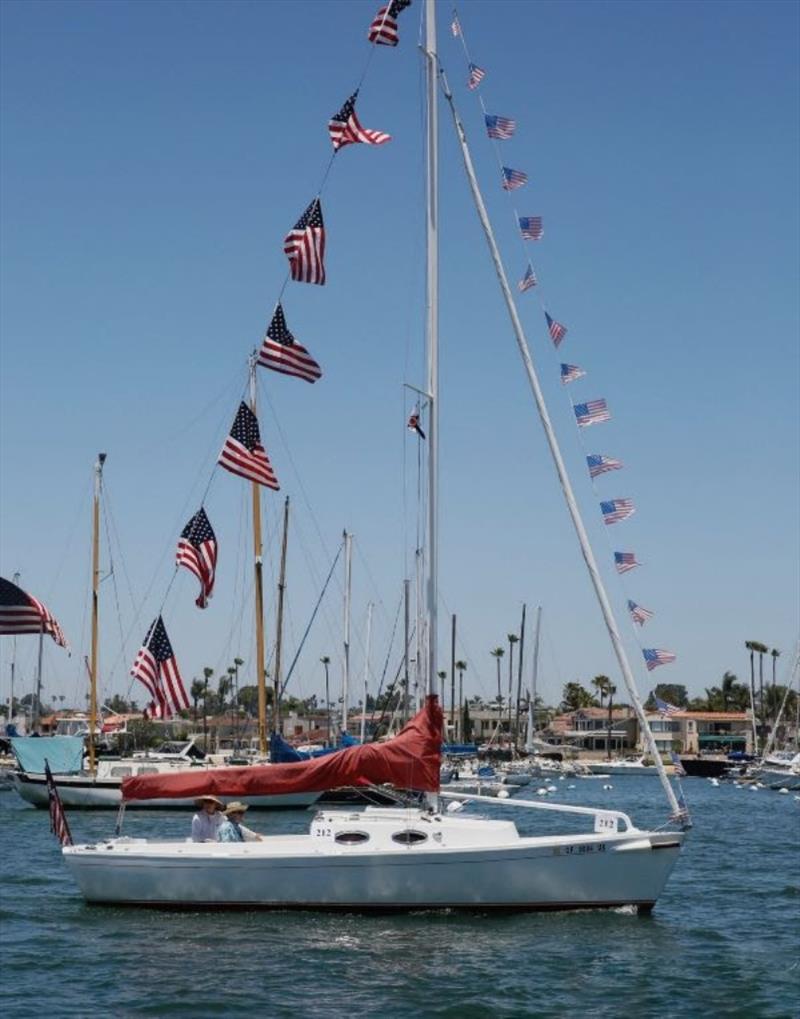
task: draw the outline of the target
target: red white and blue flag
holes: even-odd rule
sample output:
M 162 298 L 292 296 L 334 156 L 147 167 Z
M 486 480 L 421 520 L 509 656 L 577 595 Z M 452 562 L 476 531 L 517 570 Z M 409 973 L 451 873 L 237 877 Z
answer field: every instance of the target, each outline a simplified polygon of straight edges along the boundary
M 486 72 L 478 66 L 473 63 L 469 63 L 469 75 L 467 85 L 470 90 L 475 90 L 479 85 L 485 76 Z
M 461 28 L 460 23 L 457 16 L 455 14 L 451 23 L 451 30 L 453 37 L 461 37 Z
M 543 228 L 542 217 L 535 217 L 523 216 L 519 218 L 519 226 L 523 239 L 538 241 L 543 237 Z
M 512 119 L 497 115 L 493 115 L 485 114 L 485 122 L 489 138 L 497 140 L 507 140 L 511 138 L 515 132 L 516 128 L 516 122 Z
M 573 405 L 577 424 L 581 427 L 587 427 L 597 423 L 601 423 L 610 420 L 611 416 L 607 408 L 607 404 L 605 399 L 599 399 Z
M 552 318 L 549 313 L 545 312 L 546 324 L 550 335 L 556 348 L 557 348 L 567 333 L 567 328 L 563 325 Z
M 669 651 L 658 649 L 641 649 L 649 672 L 660 666 L 674 662 L 676 659 L 676 655 Z M 674 713 L 682 710 L 657 699 L 656 704 L 659 710 L 667 714 Z M 663 709 L 659 706 L 661 704 L 665 705 Z
M 66 816 L 54 778 L 47 759 L 45 759 L 45 776 L 48 794 L 51 832 L 56 836 L 62 846 L 69 846 L 74 845 Z
M 567 384 L 585 376 L 586 372 L 578 366 L 562 363 L 560 366 L 560 375 L 562 384 Z
M 169 718 L 176 712 L 189 708 L 189 702 L 174 653 L 166 632 L 162 618 L 160 615 L 150 627 L 144 642 L 138 653 L 130 674 L 144 685 L 150 696 L 150 702 L 145 712 L 145 717 Z
M 674 769 L 674 774 L 680 777 L 685 777 L 687 773 L 678 754 L 674 751 L 670 751 L 670 756 Z
M 663 700 L 657 696 L 654 697 L 656 709 L 663 715 L 666 716 L 674 715 L 682 713 L 683 709 Z M 674 654 L 671 659 L 674 660 Z
M 529 264 L 523 277 L 518 284 L 518 288 L 520 292 L 524 292 L 535 287 L 538 282 L 533 267 Z
M 281 303 L 278 303 L 258 356 L 258 364 L 287 375 L 298 377 L 313 384 L 322 374 L 320 366 L 303 346 L 296 342 L 293 335 L 288 329 Z
M 68 648 L 66 638 L 58 622 L 43 603 L 8 580 L 0 577 L 0 635 L 37 634 L 47 632 L 60 647 Z
M 200 594 L 195 603 L 201 609 L 206 608 L 213 591 L 218 548 L 216 538 L 205 511 L 203 507 L 192 517 L 183 530 L 178 543 L 176 555 L 176 565 L 185 567 L 197 577 L 200 582 Z
M 596 478 L 604 473 L 620 469 L 624 466 L 620 460 L 610 457 L 598 454 L 591 454 L 586 457 L 589 472 L 592 479 Z
M 372 145 L 381 145 L 390 140 L 391 135 L 375 130 L 363 128 L 359 121 L 355 111 L 355 102 L 358 94 L 357 90 L 344 104 L 340 110 L 329 120 L 328 130 L 335 152 L 347 144 L 361 143 Z
M 628 518 L 635 513 L 635 507 L 630 499 L 614 499 L 616 500 L 602 501 L 600 505 L 605 525 L 610 525 Z
M 259 427 L 256 416 L 246 403 L 242 402 L 238 410 L 232 427 L 218 459 L 219 464 L 232 473 L 275 490 L 280 487 L 264 448 L 261 444 Z
M 396 17 L 411 4 L 411 0 L 392 0 L 392 2 L 380 8 L 370 26 L 368 34 L 369 41 L 378 45 L 397 46 L 399 39 Z
M 502 169 L 502 186 L 504 190 L 511 191 L 528 183 L 528 177 L 525 172 L 504 166 Z
M 654 612 L 648 610 L 629 599 L 627 602 L 628 609 L 632 619 L 635 623 L 641 626 L 654 616 Z
M 420 424 L 420 419 L 419 410 L 415 409 L 409 417 L 407 425 L 408 429 L 416 433 L 421 439 L 425 440 L 426 436 Z
M 619 574 L 623 574 L 641 565 L 637 560 L 635 552 L 614 551 L 614 562 L 616 570 Z
M 320 201 L 317 196 L 311 203 L 284 240 L 284 250 L 289 262 L 291 278 L 296 281 L 314 284 L 324 285 L 326 278 L 324 265 L 325 245 L 325 234 Z

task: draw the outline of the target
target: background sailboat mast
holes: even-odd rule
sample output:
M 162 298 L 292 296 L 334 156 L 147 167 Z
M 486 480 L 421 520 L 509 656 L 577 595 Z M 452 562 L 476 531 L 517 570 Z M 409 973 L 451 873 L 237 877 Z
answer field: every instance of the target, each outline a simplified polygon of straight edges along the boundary
M 260 498 L 260 485 L 252 481 L 252 509 L 253 531 L 255 596 L 256 676 L 258 695 L 258 726 L 259 754 L 264 758 L 267 753 L 266 697 L 263 584 L 262 539 Z M 256 357 L 251 357 L 250 362 L 250 408 L 255 416 L 257 413 L 256 388 Z
M 281 694 L 282 652 L 284 603 L 286 583 L 286 564 L 288 537 L 289 513 L 290 500 L 287 495 L 284 505 L 283 534 L 282 539 L 278 595 L 276 630 L 275 671 L 273 687 L 274 703 L 273 707 L 274 731 L 279 733 L 281 724 L 280 694 Z
M 348 724 L 348 705 L 350 674 L 351 585 L 352 567 L 352 535 L 345 530 L 343 534 L 345 553 L 345 568 L 344 605 L 343 609 L 344 615 L 343 660 L 342 689 L 341 731 L 346 733 Z
M 683 813 L 668 778 L 661 756 L 646 718 L 638 690 L 617 625 L 572 488 L 535 369 L 530 351 L 488 215 L 474 169 L 464 129 L 456 109 L 452 94 L 442 73 L 442 84 L 451 112 L 474 203 L 482 226 L 509 314 L 517 343 L 571 519 L 578 538 L 582 553 L 629 696 L 633 705 L 650 755 L 653 759 L 668 801 L 675 816 L 680 817 Z
M 542 608 L 540 604 L 537 608 L 534 642 L 533 657 L 532 683 L 533 721 L 534 732 L 536 727 L 536 708 L 538 681 L 540 637 Z
M 99 591 L 100 577 L 99 554 L 100 504 L 102 484 L 102 473 L 106 457 L 106 453 L 99 453 L 94 469 L 93 521 L 92 540 L 92 598 L 89 705 L 89 770 L 92 775 L 95 771 L 95 742 L 97 714 L 98 646 L 99 622 Z
M 437 89 L 438 66 L 435 13 L 435 0 L 426 0 L 426 83 L 427 105 L 426 240 L 427 262 L 426 286 L 427 334 L 427 387 L 429 402 L 428 435 L 428 525 L 427 644 L 427 693 L 437 694 L 438 594 L 438 377 L 438 122 Z

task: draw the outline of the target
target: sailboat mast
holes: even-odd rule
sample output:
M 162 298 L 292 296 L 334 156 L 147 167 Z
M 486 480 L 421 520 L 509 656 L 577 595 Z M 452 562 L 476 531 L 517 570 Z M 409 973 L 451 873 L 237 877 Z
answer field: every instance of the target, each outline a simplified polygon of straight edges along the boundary
M 426 0 L 426 37 L 425 41 L 427 114 L 426 233 L 427 271 L 426 275 L 427 343 L 427 389 L 429 401 L 428 436 L 428 516 L 427 653 L 427 694 L 437 695 L 438 591 L 438 420 L 439 413 L 438 364 L 438 117 L 437 94 L 438 66 L 435 9 L 435 0 Z
M 14 717 L 14 696 L 16 665 L 17 643 L 16 635 L 12 635 L 12 654 L 10 668 L 10 686 L 8 706 L 7 721 L 10 725 Z M 20 574 L 18 570 L 12 577 L 12 581 L 14 585 L 18 585 L 20 578 Z
M 404 673 L 404 679 L 402 699 L 402 711 L 401 718 L 403 727 L 407 720 L 408 713 L 409 691 L 410 676 L 409 669 L 410 631 L 410 579 L 404 579 L 404 657 L 403 661 Z
M 344 617 L 342 696 L 341 731 L 346 733 L 348 724 L 348 705 L 350 674 L 350 638 L 351 616 L 351 587 L 352 565 L 352 535 L 345 530 L 343 535 L 345 550 L 345 578 L 343 611 Z
M 286 564 L 288 537 L 289 513 L 290 500 L 287 495 L 284 505 L 284 513 L 278 594 L 276 633 L 275 671 L 273 688 L 274 704 L 273 708 L 274 728 L 275 732 L 280 732 L 281 720 L 280 697 L 281 689 L 282 652 L 283 630 L 284 600 L 286 584 Z
M 550 418 L 526 338 L 475 173 L 464 129 L 455 107 L 452 95 L 443 76 L 443 85 L 452 116 L 474 202 L 488 245 L 538 412 L 571 519 L 578 538 L 582 553 L 628 693 L 635 710 L 639 724 L 674 816 L 681 816 L 683 812 L 668 778 L 662 759 L 646 717 L 636 684 L 609 600 L 583 522 Z
M 258 729 L 259 753 L 262 758 L 267 755 L 266 694 L 264 621 L 262 538 L 260 492 L 260 485 L 252 481 L 252 520 L 253 526 L 255 627 L 256 649 L 256 678 L 258 694 Z M 250 357 L 250 408 L 255 416 L 257 412 L 256 358 Z
M 373 604 L 371 601 L 367 606 L 367 622 L 365 651 L 363 684 L 364 690 L 364 697 L 361 716 L 360 737 L 362 745 L 365 741 L 367 701 L 369 678 L 371 639 Z
M 106 457 L 106 453 L 99 453 L 94 468 L 93 520 L 92 541 L 92 597 L 89 704 L 89 772 L 93 775 L 95 771 L 95 733 L 97 718 L 98 643 L 99 631 L 99 591 L 100 577 L 99 554 L 100 506 L 102 484 L 102 473 Z
M 536 621 L 534 639 L 533 659 L 532 682 L 533 724 L 534 732 L 535 730 L 537 690 L 538 679 L 540 639 L 540 635 L 542 608 L 540 604 L 537 609 Z

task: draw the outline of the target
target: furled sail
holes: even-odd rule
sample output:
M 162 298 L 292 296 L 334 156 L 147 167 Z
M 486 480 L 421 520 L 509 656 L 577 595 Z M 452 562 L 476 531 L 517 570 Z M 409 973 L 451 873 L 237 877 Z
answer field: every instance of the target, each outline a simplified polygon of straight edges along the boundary
M 441 759 L 442 711 L 436 696 L 430 696 L 423 707 L 395 738 L 384 743 L 372 743 L 351 747 L 329 756 L 296 763 L 211 769 L 197 769 L 171 774 L 156 774 L 127 778 L 122 782 L 123 801 L 154 799 L 191 798 L 209 794 L 224 797 L 275 795 L 302 792 L 318 792 L 349 786 L 366 786 L 388 783 L 398 788 L 426 792 L 438 791 Z

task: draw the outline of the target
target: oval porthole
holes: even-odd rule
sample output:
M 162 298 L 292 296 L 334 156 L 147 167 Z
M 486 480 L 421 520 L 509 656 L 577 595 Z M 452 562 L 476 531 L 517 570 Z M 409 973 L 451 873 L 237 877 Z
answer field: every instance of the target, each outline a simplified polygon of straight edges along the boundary
M 335 837 L 335 842 L 339 844 L 348 845 L 355 845 L 364 843 L 369 840 L 369 835 L 363 832 L 353 831 L 338 832 Z
M 397 843 L 408 846 L 419 844 L 427 840 L 427 835 L 422 832 L 414 830 L 406 830 L 392 834 L 392 840 Z

